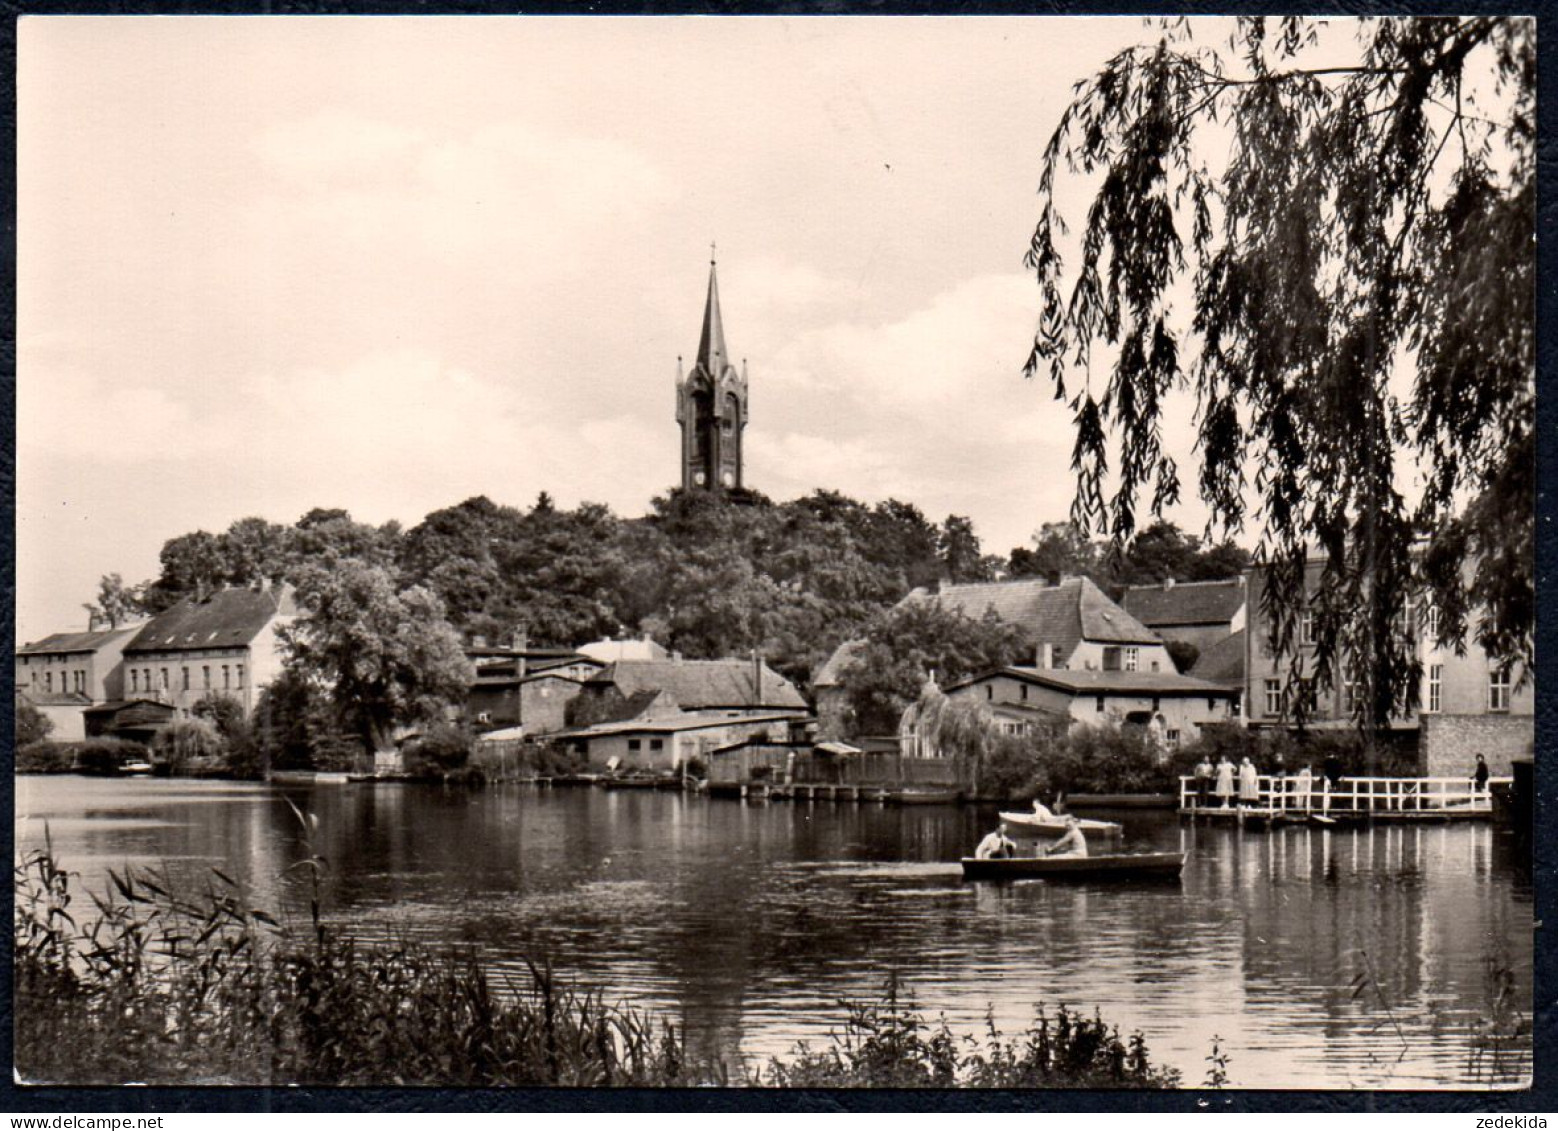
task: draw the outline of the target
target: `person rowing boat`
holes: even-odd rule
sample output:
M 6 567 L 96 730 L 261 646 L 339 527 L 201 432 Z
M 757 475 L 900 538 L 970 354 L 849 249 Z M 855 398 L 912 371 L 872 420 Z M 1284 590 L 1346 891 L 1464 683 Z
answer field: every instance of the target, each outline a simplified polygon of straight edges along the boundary
M 1045 851 L 1045 856 L 1069 856 L 1084 857 L 1089 856 L 1086 841 L 1077 818 L 1071 814 L 1064 818 L 1066 825 L 1066 833 Z

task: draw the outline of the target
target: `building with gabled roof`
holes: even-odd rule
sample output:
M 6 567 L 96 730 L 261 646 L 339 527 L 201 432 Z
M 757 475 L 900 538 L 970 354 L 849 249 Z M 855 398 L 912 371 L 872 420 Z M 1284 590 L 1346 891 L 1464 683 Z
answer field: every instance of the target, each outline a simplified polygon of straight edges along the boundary
M 1203 725 L 1233 721 L 1237 689 L 1167 671 L 1076 670 L 1009 667 L 983 673 L 945 688 L 948 698 L 970 698 L 994 706 L 1006 704 L 1067 715 L 1071 725 L 1143 726 L 1171 747 L 1197 738 Z
M 1053 586 L 1042 579 L 1023 579 L 1003 582 L 944 585 L 936 595 L 917 590 L 904 599 L 930 601 L 976 620 L 991 612 L 1002 620 L 1021 628 L 1035 648 L 1036 666 L 1047 669 L 1149 671 L 1174 671 L 1162 638 L 1109 598 L 1089 577 L 1068 577 Z
M 799 714 L 808 714 L 808 704 L 795 686 L 760 660 L 723 659 L 713 660 L 672 659 L 668 660 L 621 660 L 609 664 L 584 683 L 584 697 L 599 697 L 611 692 L 626 698 L 646 692 L 669 695 L 682 711 L 742 714 L 775 711 Z
M 282 655 L 277 630 L 295 619 L 300 612 L 289 585 L 260 588 L 225 588 L 203 596 L 185 598 L 147 622 L 124 648 L 125 685 L 122 693 L 126 699 L 142 698 L 170 705 L 185 716 L 201 698 L 219 696 L 236 700 L 246 713 L 253 710 L 259 689 L 281 673 Z
M 112 629 L 52 634 L 39 641 L 22 645 L 15 650 L 15 687 L 35 697 L 70 695 L 81 696 L 89 703 L 118 698 L 123 692 L 122 654 L 126 646 L 139 631 L 139 624 Z
M 1127 587 L 1120 600 L 1120 606 L 1166 641 L 1178 641 L 1192 645 L 1199 651 L 1205 651 L 1245 628 L 1247 619 L 1247 587 L 1244 576 L 1227 579 L 1191 582 L 1166 581 L 1162 583 Z

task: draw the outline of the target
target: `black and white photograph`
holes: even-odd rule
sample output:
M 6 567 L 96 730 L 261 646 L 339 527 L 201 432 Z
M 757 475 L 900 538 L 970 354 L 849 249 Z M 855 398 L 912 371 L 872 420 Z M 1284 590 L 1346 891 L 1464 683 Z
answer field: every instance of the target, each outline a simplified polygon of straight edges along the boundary
M 635 1089 L 961 1089 L 1525 1095 L 1538 1049 L 1533 850 L 1536 745 L 1537 23 L 1526 16 L 21 16 L 16 29 L 13 1078 L 21 1094 L 55 1085 Z

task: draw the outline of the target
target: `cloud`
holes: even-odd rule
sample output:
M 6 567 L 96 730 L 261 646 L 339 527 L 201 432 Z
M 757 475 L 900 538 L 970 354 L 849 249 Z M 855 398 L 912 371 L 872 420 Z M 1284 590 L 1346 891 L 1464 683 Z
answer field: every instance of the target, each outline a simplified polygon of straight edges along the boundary
M 922 411 L 954 403 L 996 385 L 1017 382 L 1033 327 L 1035 306 L 1031 284 L 1021 275 L 984 275 L 964 281 L 899 319 L 881 325 L 842 320 L 804 333 L 785 346 L 770 365 L 773 383 L 799 390 L 834 389 L 858 404 L 901 411 Z
M 378 251 L 405 244 L 441 260 L 458 260 L 474 251 L 489 255 L 520 252 L 545 260 L 605 252 L 598 244 L 624 219 L 675 198 L 677 186 L 646 153 L 615 137 L 564 136 L 516 122 L 496 123 L 434 140 L 409 130 L 338 111 L 324 111 L 314 117 L 269 129 L 256 140 L 255 150 L 278 177 L 253 215 L 257 225 L 283 246 L 309 246 L 310 238 L 345 238 Z

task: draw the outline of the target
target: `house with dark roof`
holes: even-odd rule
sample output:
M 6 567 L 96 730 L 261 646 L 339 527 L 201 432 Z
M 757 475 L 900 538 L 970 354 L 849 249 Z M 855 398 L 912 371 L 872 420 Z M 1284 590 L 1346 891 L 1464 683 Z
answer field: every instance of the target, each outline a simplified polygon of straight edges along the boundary
M 755 739 L 770 742 L 788 741 L 799 719 L 790 712 L 772 712 L 737 715 L 721 712 L 671 712 L 597 724 L 568 733 L 567 740 L 593 767 L 614 766 L 619 769 L 677 770 L 694 758 L 706 760 L 713 752 Z
M 663 711 L 668 703 L 681 712 L 711 713 L 732 716 L 776 713 L 799 716 L 809 715 L 808 704 L 795 686 L 760 660 L 721 659 L 709 660 L 672 659 L 668 660 L 625 660 L 612 662 L 585 682 L 574 712 L 574 725 L 589 724 L 620 714 L 622 703 L 649 696 L 645 703 L 658 700 Z
M 585 680 L 606 666 L 603 662 L 569 649 L 529 647 L 522 641 L 493 648 L 477 637 L 465 648 L 476 672 L 464 707 L 465 715 L 480 730 L 522 727 L 527 735 L 543 735 L 564 728 L 566 706 L 579 693 Z
M 270 586 L 262 588 L 228 588 L 184 599 L 146 623 L 124 647 L 125 684 L 123 694 L 126 700 L 143 699 L 171 705 L 183 716 L 202 698 L 219 696 L 237 701 L 246 713 L 253 711 L 259 689 L 280 674 L 283 660 L 277 630 L 295 619 L 299 610 L 289 586 Z
M 1054 670 L 1141 672 L 1151 674 L 1176 672 L 1162 638 L 1113 601 L 1088 577 L 1065 577 L 1056 585 L 1039 578 L 987 583 L 944 585 L 936 593 L 916 588 L 901 603 L 930 602 L 977 620 L 992 612 L 1001 620 L 1019 627 L 1033 648 L 1036 669 Z M 813 676 L 813 690 L 818 702 L 819 734 L 826 739 L 848 738 L 848 702 L 839 678 L 843 668 L 858 657 L 863 641 L 849 640 L 840 645 Z
M 810 720 L 808 704 L 793 684 L 757 658 L 750 660 L 622 660 L 611 663 L 587 681 L 567 711 L 570 728 L 556 736 L 585 753 L 593 766 L 615 757 L 624 765 L 667 767 L 720 746 L 763 734 L 785 732 L 791 724 Z
M 1194 582 L 1165 581 L 1158 584 L 1127 587 L 1120 601 L 1120 606 L 1166 641 L 1181 641 L 1203 652 L 1245 628 L 1247 618 L 1246 579 L 1241 576 L 1229 579 Z
M 1035 648 L 1036 667 L 1048 670 L 1171 672 L 1175 670 L 1161 638 L 1111 599 L 1088 577 L 1069 577 L 1054 585 L 1039 579 L 943 586 L 936 595 L 917 590 L 904 599 L 931 601 L 977 620 L 991 611 L 1002 620 L 1021 628 Z
M 1202 726 L 1233 721 L 1236 689 L 1166 670 L 1156 672 L 1089 669 L 1080 670 L 1010 667 L 989 671 L 946 687 L 947 697 L 972 699 L 992 706 L 1014 705 L 1068 717 L 1069 725 L 1142 726 L 1171 747 L 1197 738 Z
M 61 742 L 86 737 L 84 710 L 96 704 L 119 699 L 123 693 L 124 674 L 121 657 L 126 644 L 137 634 L 138 624 L 107 630 L 53 634 L 39 641 L 22 645 L 14 653 L 15 694 L 42 712 L 54 724 L 50 737 Z

